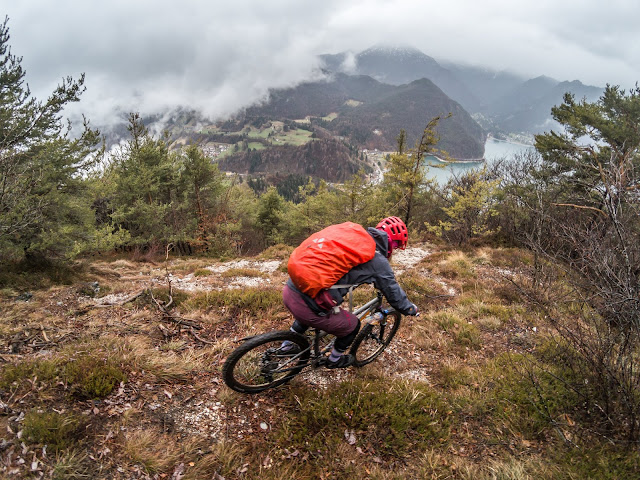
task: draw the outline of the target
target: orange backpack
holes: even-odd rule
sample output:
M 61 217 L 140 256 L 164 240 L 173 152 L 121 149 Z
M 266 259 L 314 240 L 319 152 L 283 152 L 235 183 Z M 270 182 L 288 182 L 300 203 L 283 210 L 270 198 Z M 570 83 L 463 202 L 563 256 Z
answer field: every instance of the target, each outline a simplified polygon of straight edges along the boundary
M 302 242 L 292 253 L 288 262 L 288 273 L 295 286 L 303 293 L 315 298 L 321 290 L 331 287 L 345 274 L 354 267 L 370 260 L 374 257 L 376 248 L 375 241 L 361 225 L 350 222 L 332 225 L 312 235 Z

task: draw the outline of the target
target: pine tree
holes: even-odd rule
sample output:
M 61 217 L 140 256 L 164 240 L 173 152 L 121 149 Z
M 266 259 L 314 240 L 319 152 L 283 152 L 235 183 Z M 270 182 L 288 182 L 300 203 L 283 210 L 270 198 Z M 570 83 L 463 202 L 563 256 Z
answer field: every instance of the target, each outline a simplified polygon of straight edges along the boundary
M 433 118 L 424 129 L 422 137 L 415 148 L 405 152 L 406 133 L 402 130 L 397 138 L 398 152 L 390 155 L 388 163 L 388 171 L 385 175 L 384 182 L 391 194 L 391 202 L 395 204 L 393 210 L 397 211 L 407 225 L 410 223 L 415 200 L 420 189 L 428 183 L 426 177 L 424 160 L 427 155 L 436 152 L 436 145 L 439 139 L 435 130 L 440 120 L 439 116 Z
M 110 174 L 114 175 L 115 191 L 113 196 L 114 210 L 112 217 L 114 223 L 121 226 L 130 232 L 133 242 L 141 245 L 165 242 L 178 239 L 182 220 L 176 209 L 178 205 L 176 198 L 177 170 L 174 155 L 169 152 L 167 138 L 154 139 L 144 126 L 138 114 L 130 114 L 128 129 L 132 137 L 124 151 L 114 161 Z
M 533 247 L 555 261 L 565 261 L 581 284 L 598 295 L 600 314 L 619 325 L 640 326 L 640 248 L 638 243 L 640 225 L 640 90 L 637 86 L 628 93 L 616 87 L 608 86 L 598 102 L 577 101 L 567 93 L 562 104 L 552 109 L 552 115 L 565 129 L 560 133 L 552 132 L 536 136 L 536 147 L 542 156 L 544 166 L 537 176 L 546 186 L 545 197 L 537 215 L 544 215 L 546 228 Z
M 215 233 L 216 225 L 216 202 L 223 188 L 222 182 L 223 178 L 216 165 L 195 145 L 190 145 L 186 150 L 182 158 L 182 165 L 180 177 L 181 194 L 185 199 L 182 211 L 183 218 L 195 218 L 196 231 L 189 232 L 189 236 L 199 243 L 208 248 L 210 236 Z
M 257 220 L 257 224 L 264 235 L 267 245 L 272 245 L 281 241 L 282 235 L 280 228 L 282 224 L 282 215 L 285 205 L 285 201 L 277 192 L 276 187 L 269 187 L 266 193 L 261 196 L 258 203 Z
M 26 73 L 21 66 L 22 59 L 11 54 L 8 17 L 0 27 L 0 260 L 19 259 L 25 256 L 43 255 L 54 256 L 66 255 L 82 249 L 77 245 L 91 240 L 95 219 L 84 196 L 85 186 L 81 176 L 93 165 L 94 159 L 89 154 L 94 152 L 99 142 L 99 132 L 90 129 L 86 120 L 81 134 L 74 139 L 71 133 L 71 124 L 62 122 L 62 111 L 69 103 L 78 101 L 84 89 L 84 74 L 77 82 L 68 76 L 43 103 L 34 98 L 25 82 Z

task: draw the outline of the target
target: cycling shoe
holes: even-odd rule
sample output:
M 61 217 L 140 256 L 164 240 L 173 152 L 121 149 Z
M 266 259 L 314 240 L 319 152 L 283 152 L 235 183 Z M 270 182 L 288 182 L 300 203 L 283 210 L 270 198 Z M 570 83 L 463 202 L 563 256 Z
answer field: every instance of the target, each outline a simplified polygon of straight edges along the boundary
M 293 343 L 285 346 L 282 346 L 275 351 L 276 355 L 280 357 L 291 356 L 292 356 L 301 352 L 301 348 L 296 344 Z
M 329 369 L 341 368 L 345 368 L 350 366 L 354 363 L 355 359 L 353 355 L 349 354 L 343 354 L 337 361 L 333 362 L 327 358 L 325 363 L 325 367 Z

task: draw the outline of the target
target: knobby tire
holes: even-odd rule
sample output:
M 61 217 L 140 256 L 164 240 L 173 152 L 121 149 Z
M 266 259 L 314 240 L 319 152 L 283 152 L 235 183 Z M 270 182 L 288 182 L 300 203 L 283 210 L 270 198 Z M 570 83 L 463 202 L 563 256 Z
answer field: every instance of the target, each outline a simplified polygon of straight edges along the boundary
M 246 341 L 231 353 L 224 363 L 222 370 L 222 376 L 227 386 L 240 393 L 258 393 L 268 389 L 276 387 L 288 382 L 302 370 L 309 362 L 310 352 L 309 343 L 305 337 L 290 331 L 277 331 L 258 335 Z M 299 346 L 302 353 L 298 355 L 286 356 L 279 355 L 275 352 L 286 339 Z
M 360 331 L 356 337 L 351 347 L 350 352 L 355 357 L 354 366 L 361 367 L 370 363 L 380 355 L 393 339 L 399 327 L 401 318 L 401 314 L 397 312 L 393 312 L 386 316 L 386 324 L 366 324 Z

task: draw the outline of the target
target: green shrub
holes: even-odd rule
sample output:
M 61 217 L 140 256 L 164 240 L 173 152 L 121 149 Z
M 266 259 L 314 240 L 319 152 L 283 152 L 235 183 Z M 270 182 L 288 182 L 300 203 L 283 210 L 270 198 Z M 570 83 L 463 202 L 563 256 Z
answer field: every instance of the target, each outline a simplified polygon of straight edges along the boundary
M 268 248 L 261 253 L 258 257 L 261 260 L 288 260 L 289 257 L 294 248 L 294 247 L 288 245 L 282 244 L 278 244 Z
M 297 405 L 298 400 L 305 408 L 301 410 L 291 409 L 292 414 L 279 433 L 281 442 L 311 451 L 324 450 L 345 441 L 345 432 L 353 432 L 355 445 L 372 449 L 381 455 L 401 457 L 412 451 L 420 451 L 434 444 L 441 444 L 448 441 L 450 421 L 449 410 L 438 395 L 426 385 L 420 383 L 392 381 L 383 386 L 377 381 L 357 379 L 352 382 L 344 382 L 327 391 L 309 390 L 297 391 L 292 394 L 292 402 Z
M 454 253 L 444 261 L 438 263 L 433 269 L 434 273 L 438 274 L 448 279 L 456 279 L 465 280 L 474 279 L 477 277 L 474 266 L 470 260 L 464 254 L 458 253 Z
M 196 277 L 210 276 L 213 272 L 211 270 L 204 268 L 199 268 L 193 272 L 193 275 Z
M 267 275 L 259 270 L 255 269 L 247 268 L 233 268 L 228 270 L 221 273 L 220 276 L 224 278 L 225 277 L 266 277 Z
M 189 298 L 189 294 L 185 292 L 174 288 L 171 291 L 171 298 L 173 299 L 173 303 L 171 304 L 170 308 L 174 308 L 180 305 Z M 165 304 L 169 302 L 169 294 L 170 292 L 168 288 L 157 288 L 151 290 L 154 298 L 159 301 L 165 303 Z M 150 300 L 147 295 L 147 300 L 151 301 Z
M 86 453 L 73 449 L 72 450 L 59 452 L 52 467 L 51 476 L 52 480 L 62 480 L 83 479 L 90 478 L 90 474 L 93 470 L 94 465 Z
M 421 300 L 428 301 L 433 297 L 443 294 L 443 286 L 435 282 L 434 280 L 417 273 L 404 273 L 399 279 L 399 282 L 407 294 L 408 297 L 412 299 L 412 301 L 417 302 Z
M 241 289 L 231 289 L 216 291 L 210 291 L 196 295 L 185 301 L 183 306 L 188 310 L 204 310 L 224 307 L 245 310 L 256 313 L 260 312 L 266 308 L 275 308 L 283 306 L 282 299 L 282 293 L 280 289 L 264 288 L 245 288 Z
M 478 376 L 489 388 L 483 404 L 476 405 L 480 409 L 474 413 L 480 416 L 491 415 L 494 419 L 507 423 L 515 431 L 530 439 L 544 439 L 547 432 L 553 427 L 573 428 L 567 423 L 573 423 L 566 414 L 573 414 L 575 406 L 579 401 L 578 395 L 555 375 L 545 371 L 532 356 L 518 354 L 503 354 L 487 362 Z
M 461 386 L 468 385 L 472 382 L 472 376 L 469 370 L 459 365 L 442 365 L 436 375 L 437 382 L 444 388 L 454 390 Z
M 481 347 L 482 341 L 479 330 L 475 325 L 467 323 L 460 323 L 453 331 L 454 342 L 459 346 L 477 350 Z
M 48 382 L 53 380 L 59 375 L 59 362 L 55 360 L 45 359 L 26 361 L 14 364 L 5 365 L 0 376 L 0 388 L 9 388 L 15 382 L 19 383 L 23 381 L 35 378 L 42 382 Z
M 78 440 L 83 424 L 82 420 L 76 415 L 71 413 L 63 414 L 48 411 L 44 412 L 32 410 L 26 414 L 23 423 L 23 437 L 26 442 L 33 444 L 46 445 L 56 451 L 67 449 Z
M 0 269 L 0 287 L 10 287 L 18 290 L 41 289 L 59 284 L 70 285 L 84 274 L 84 265 L 80 264 L 71 264 L 68 262 L 48 259 L 42 256 L 33 256 L 14 263 L 8 262 L 4 263 Z
M 533 264 L 533 254 L 526 250 L 518 248 L 498 248 L 496 249 L 492 249 L 490 254 L 491 260 L 491 264 L 495 266 L 500 266 L 514 268 L 520 267 L 523 265 L 529 265 Z
M 120 368 L 107 360 L 99 359 L 88 355 L 84 355 L 68 362 L 64 368 L 64 377 L 70 385 L 73 392 L 84 398 L 103 398 L 110 394 L 117 385 L 126 380 L 126 376 Z
M 566 478 L 573 478 L 607 480 L 640 478 L 640 453 L 635 449 L 615 447 L 605 443 L 593 442 L 580 448 L 562 448 L 554 450 L 551 454 L 552 459 L 568 474 Z
M 435 313 L 432 315 L 433 321 L 445 331 L 448 332 L 452 330 L 456 326 L 463 322 L 462 318 L 456 313 L 452 311 L 448 310 L 444 310 Z
M 460 316 L 459 312 L 446 310 L 444 311 L 436 312 L 432 317 L 435 323 L 451 336 L 455 344 L 462 347 L 466 347 L 474 349 L 480 348 L 481 344 L 481 337 L 478 328 L 474 325 L 469 323 Z
M 0 388 L 10 388 L 14 383 L 19 384 L 35 379 L 42 383 L 48 383 L 50 387 L 54 385 L 54 380 L 61 379 L 67 383 L 73 393 L 84 398 L 102 398 L 110 394 L 117 385 L 126 380 L 126 374 L 111 360 L 104 360 L 88 355 L 83 355 L 66 361 L 60 358 L 29 361 L 5 366 L 0 377 Z

